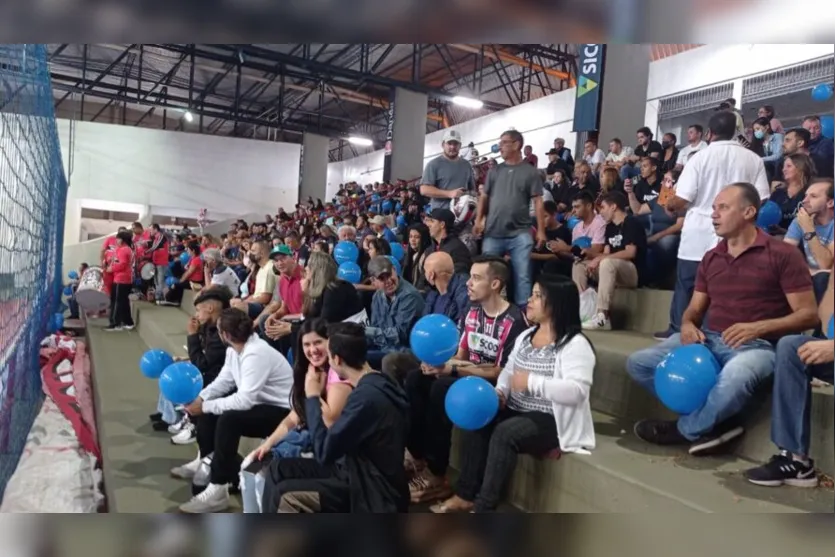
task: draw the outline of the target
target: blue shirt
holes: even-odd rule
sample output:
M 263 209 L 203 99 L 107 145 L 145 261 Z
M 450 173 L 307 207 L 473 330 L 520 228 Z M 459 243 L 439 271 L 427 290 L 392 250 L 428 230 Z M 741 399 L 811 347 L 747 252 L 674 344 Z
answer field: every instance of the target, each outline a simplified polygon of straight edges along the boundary
M 423 315 L 434 314 L 441 314 L 445 315 L 451 319 L 457 324 L 462 320 L 471 306 L 467 289 L 467 284 L 468 276 L 461 274 L 454 274 L 451 279 L 445 294 L 441 294 L 437 291 L 433 289 L 426 293 L 426 304 L 424 308 Z
M 418 318 L 422 316 L 425 303 L 423 298 L 414 286 L 401 279 L 393 297 L 390 300 L 384 291 L 378 289 L 373 295 L 370 321 L 365 331 L 367 340 L 371 346 L 376 349 L 390 350 L 408 347 L 410 332 Z
M 819 265 L 810 248 L 807 241 L 803 238 L 804 234 L 802 229 L 795 218 L 791 223 L 785 236 L 785 239 L 799 242 L 801 244 L 808 263 L 811 270 L 815 271 L 820 270 Z M 829 246 L 833 241 L 833 233 L 835 230 L 835 220 L 831 220 L 827 225 L 815 225 L 815 230 L 820 243 L 824 246 Z
M 397 243 L 397 238 L 394 232 L 389 228 L 385 227 L 381 233 L 383 238 L 390 244 Z

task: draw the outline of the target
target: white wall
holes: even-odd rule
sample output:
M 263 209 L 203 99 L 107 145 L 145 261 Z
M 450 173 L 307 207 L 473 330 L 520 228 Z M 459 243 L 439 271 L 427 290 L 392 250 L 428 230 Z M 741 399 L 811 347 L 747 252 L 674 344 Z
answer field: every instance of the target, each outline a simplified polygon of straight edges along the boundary
M 63 160 L 70 184 L 65 225 L 65 243 L 77 242 L 80 220 L 81 200 L 101 200 L 142 205 L 151 213 L 154 207 L 165 208 L 166 214 L 183 210 L 183 215 L 195 218 L 200 208 L 207 208 L 212 221 L 233 214 L 275 212 L 279 206 L 290 211 L 297 201 L 298 191 L 300 145 L 293 144 L 221 137 L 117 125 L 75 122 L 72 152 L 70 152 L 70 121 L 61 119 L 58 124 Z M 70 160 L 74 171 L 69 173 Z
M 524 135 L 525 143 L 532 146 L 535 154 L 539 156 L 540 166 L 544 167 L 547 163 L 546 152 L 553 147 L 553 140 L 557 137 L 563 137 L 568 145 L 574 145 L 575 135 L 572 131 L 575 90 L 570 89 L 451 127 L 460 132 L 465 145 L 472 141 L 482 156 L 490 153 L 490 146 L 497 143 L 501 133 L 513 127 Z M 384 151 L 380 150 L 368 154 L 328 165 L 328 178 L 327 199 L 333 198 L 340 184 L 353 181 L 364 184 L 382 181 L 384 157 Z M 441 142 L 445 129 L 426 134 L 423 154 L 424 164 L 442 152 Z

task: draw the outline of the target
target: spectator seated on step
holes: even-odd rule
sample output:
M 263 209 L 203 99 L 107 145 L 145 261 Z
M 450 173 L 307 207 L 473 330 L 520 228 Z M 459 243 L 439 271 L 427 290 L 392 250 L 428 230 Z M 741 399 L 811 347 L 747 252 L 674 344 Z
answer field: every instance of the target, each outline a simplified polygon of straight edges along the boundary
M 370 223 L 372 229 L 378 238 L 385 240 L 391 244 L 397 242 L 397 238 L 394 232 L 389 228 L 386 216 L 378 215 L 370 219 L 369 223 Z
M 269 259 L 270 248 L 265 241 L 255 241 L 251 246 L 248 259 L 250 264 L 250 271 L 245 281 L 242 282 L 240 290 L 242 297 L 232 300 L 232 307 L 245 311 L 252 319 L 258 318 L 273 299 L 276 286 L 276 275 L 273 264 Z
M 373 368 L 380 369 L 383 357 L 388 353 L 408 349 L 410 331 L 416 322 L 423 314 L 425 303 L 420 293 L 410 284 L 398 276 L 391 261 L 386 256 L 375 256 L 368 262 L 368 273 L 372 284 L 376 290 L 373 295 L 370 320 L 365 330 L 369 348 L 368 361 Z
M 542 275 L 533 286 L 533 292 L 526 309 L 527 318 L 536 325 L 518 335 L 510 355 L 499 376 L 496 390 L 500 399 L 500 412 L 491 424 L 477 431 L 461 431 L 460 473 L 453 497 L 431 508 L 435 513 L 480 512 L 495 511 L 516 467 L 519 453 L 543 456 L 556 449 L 569 453 L 588 454 L 595 446 L 595 434 L 589 399 L 595 363 L 595 354 L 591 344 L 581 331 L 579 294 L 575 285 L 566 278 Z
M 654 218 L 662 220 L 658 225 L 662 226 L 672 220 L 658 204 L 658 200 L 661 192 L 662 175 L 659 171 L 659 162 L 655 159 L 647 157 L 639 162 L 639 177 L 624 180 L 624 192 L 628 197 L 629 207 L 632 213 L 643 225 L 648 236 L 653 233 Z
M 636 217 L 627 213 L 628 207 L 626 196 L 619 192 L 611 192 L 604 196 L 601 202 L 600 214 L 606 222 L 605 235 L 605 244 L 603 253 L 591 259 L 584 259 L 574 264 L 572 277 L 580 292 L 584 292 L 589 286 L 589 279 L 597 281 L 597 308 L 594 317 L 583 324 L 583 328 L 594 330 L 611 330 L 611 324 L 609 312 L 612 298 L 616 288 L 638 288 L 644 267 L 646 255 L 646 235 L 643 227 Z
M 304 320 L 300 326 L 297 337 L 298 341 L 295 352 L 297 356 L 293 364 L 293 386 L 290 399 L 291 411 L 275 430 L 246 460 L 263 461 L 267 467 L 260 472 L 263 476 L 267 475 L 271 461 L 283 458 L 312 458 L 313 450 L 305 408 L 306 399 L 305 386 L 308 374 L 322 374 L 328 379 L 322 384 L 321 401 L 321 418 L 325 427 L 330 428 L 339 417 L 353 389 L 351 384 L 341 379 L 330 366 L 328 358 L 328 321 L 320 317 Z M 263 482 L 262 489 L 251 497 L 243 496 L 245 513 L 260 513 L 263 490 Z M 247 473 L 242 471 L 242 483 L 248 489 L 255 489 L 256 482 L 249 483 L 244 479 Z M 257 501 L 256 506 L 249 505 L 253 501 Z
M 423 315 L 434 314 L 443 314 L 450 318 L 453 322 L 457 323 L 463 318 L 470 306 L 467 290 L 468 275 L 455 272 L 453 260 L 449 254 L 444 252 L 435 252 L 427 256 L 424 265 L 424 270 L 427 281 L 432 287 L 426 294 Z
M 587 140 L 584 145 L 584 154 L 583 159 L 589 166 L 593 175 L 598 175 L 601 168 L 605 161 L 606 156 L 602 150 L 598 146 L 596 142 L 592 140 Z
M 680 239 L 684 221 L 684 216 L 679 216 L 666 208 L 666 201 L 676 195 L 674 191 L 680 175 L 678 170 L 670 170 L 664 174 L 661 183 L 661 194 L 658 199 L 651 202 L 653 216 L 652 220 L 651 233 L 647 239 L 648 246 L 646 271 L 648 275 L 647 282 L 654 285 L 663 284 L 667 276 L 674 276 Z
M 761 195 L 753 185 L 746 183 L 733 183 L 721 190 L 713 202 L 712 223 L 720 243 L 706 253 L 697 271 L 695 291 L 682 319 L 681 331 L 654 347 L 633 353 L 627 360 L 627 372 L 643 387 L 654 394 L 654 376 L 656 367 L 670 352 L 682 345 L 703 343 L 713 354 L 722 368 L 717 381 L 702 408 L 675 421 L 643 420 L 635 425 L 635 435 L 647 442 L 660 445 L 689 444 L 691 455 L 702 455 L 722 448 L 724 444 L 745 433 L 737 419 L 757 387 L 773 374 L 775 362 L 774 343 L 786 334 L 798 334 L 817 325 L 817 313 L 811 279 L 800 251 L 756 228 L 756 221 Z
M 227 346 L 225 362 L 217 378 L 202 391 L 197 399 L 184 408 L 196 426 L 199 453 L 194 460 L 171 471 L 173 477 L 192 480 L 204 459 L 210 460 L 210 482 L 204 490 L 180 507 L 180 512 L 198 514 L 225 511 L 230 505 L 228 487 L 238 480 L 240 463 L 237 451 L 241 437 L 265 438 L 270 435 L 289 413 L 290 392 L 293 385 L 293 370 L 285 358 L 256 335 L 252 320 L 241 310 L 230 308 L 221 313 L 217 326 L 220 338 Z
M 279 458 L 271 463 L 262 503 L 264 513 L 338 512 L 343 513 L 384 513 L 407 512 L 409 503 L 407 478 L 403 463 L 408 431 L 408 402 L 402 389 L 391 379 L 373 369 L 367 361 L 367 335 L 362 326 L 354 323 L 331 324 L 328 333 L 328 351 L 330 365 L 341 379 L 347 381 L 353 388 L 339 417 L 327 428 L 321 397 L 326 388 L 327 376 L 323 373 L 307 373 L 305 379 L 305 415 L 312 442 L 314 458 Z
M 628 146 L 624 146 L 621 139 L 617 138 L 613 138 L 609 143 L 609 151 L 604 162 L 604 167 L 613 168 L 620 175 L 621 169 L 625 166 L 629 164 L 629 159 L 633 154 L 633 149 Z
M 85 272 L 90 266 L 86 263 L 81 263 L 77 271 L 78 275 L 78 278 L 72 279 L 68 285 L 71 289 L 72 293 L 67 302 L 70 312 L 70 319 L 79 319 L 80 317 L 79 306 L 75 297 L 81 278 Z
M 835 145 L 832 138 L 825 137 L 822 132 L 821 120 L 818 115 L 805 116 L 802 127 L 808 131 L 810 135 L 810 140 L 808 144 L 809 151 L 815 161 L 818 168 L 819 175 L 827 177 L 832 177 L 833 171 L 833 165 L 835 165 Z
M 290 334 L 292 321 L 298 321 L 302 318 L 303 302 L 304 298 L 302 284 L 304 273 L 303 268 L 294 261 L 292 251 L 289 246 L 282 244 L 273 248 L 270 253 L 270 258 L 275 272 L 279 276 L 272 301 L 255 321 L 258 328 L 262 335 L 275 341 Z M 292 343 L 281 351 L 285 354 Z
M 220 373 L 226 358 L 226 347 L 220 339 L 217 328 L 217 322 L 222 312 L 230 307 L 231 293 L 224 287 L 219 286 L 203 290 L 194 300 L 195 315 L 187 321 L 186 328 L 188 333 L 186 347 L 189 355 L 185 358 L 175 358 L 176 361 L 189 361 L 201 371 L 204 386 L 210 385 Z M 188 416 L 176 410 L 173 404 L 160 395 L 158 403 L 158 413 L 151 416 L 154 429 L 158 431 L 167 431 L 173 435 L 172 444 L 183 445 L 193 442 L 196 437 L 195 429 Z
M 807 190 L 803 201 L 797 211 L 797 215 L 792 221 L 784 238 L 785 242 L 795 246 L 801 246 L 813 278 L 816 298 L 821 299 L 829 281 L 829 271 L 832 266 L 835 244 L 833 240 L 835 221 L 833 214 L 833 180 L 829 178 L 817 178 L 812 180 Z
M 653 132 L 646 126 L 638 129 L 636 133 L 637 141 L 637 145 L 633 150 L 633 154 L 627 158 L 629 164 L 624 164 L 621 169 L 621 176 L 624 180 L 636 177 L 640 175 L 640 163 L 642 159 L 649 157 L 656 159 L 660 164 L 664 156 L 664 149 L 658 141 L 653 140 Z
M 541 248 L 534 248 L 531 255 L 533 270 L 531 275 L 535 277 L 543 272 L 570 277 L 574 257 L 571 251 L 572 234 L 570 229 L 560 220 L 556 203 L 552 201 L 544 201 L 543 206 L 546 219 L 545 224 L 546 244 Z
M 454 214 L 448 209 L 439 208 L 431 211 L 424 220 L 432 239 L 432 252 L 445 252 L 450 256 L 454 264 L 455 273 L 466 274 L 470 269 L 472 257 L 470 251 L 460 238 L 453 233 L 455 218 Z
M 808 155 L 796 153 L 786 157 L 783 162 L 783 181 L 776 184 L 768 199 L 780 206 L 782 217 L 778 225 L 770 226 L 768 232 L 773 235 L 784 235 L 787 231 L 799 208 L 805 196 L 806 191 L 815 173 L 814 164 Z
M 218 287 L 223 287 L 233 294 L 239 292 L 240 280 L 234 270 L 223 263 L 223 258 L 220 249 L 215 248 L 211 248 L 204 251 L 203 258 L 206 273 L 205 282 L 207 288 Z
M 745 476 L 751 483 L 771 487 L 785 485 L 810 488 L 818 485 L 814 462 L 809 456 L 811 431 L 810 421 L 812 398 L 810 380 L 814 378 L 833 383 L 833 362 L 835 358 L 835 341 L 831 338 L 817 338 L 804 335 L 789 335 L 780 339 L 777 345 L 772 404 L 772 418 L 771 439 L 779 451 L 767 464 L 745 471 Z M 818 309 L 818 314 L 822 330 L 826 331 L 833 316 L 833 273 L 829 272 L 828 286 Z

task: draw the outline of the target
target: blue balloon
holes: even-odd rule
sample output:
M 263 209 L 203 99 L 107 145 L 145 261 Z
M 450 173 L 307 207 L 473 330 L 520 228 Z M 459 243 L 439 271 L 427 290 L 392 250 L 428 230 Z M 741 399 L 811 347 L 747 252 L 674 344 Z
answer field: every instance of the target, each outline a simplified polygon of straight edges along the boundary
M 407 225 L 407 220 L 405 216 L 403 215 L 399 215 L 396 219 L 396 223 L 398 227 L 406 227 Z
M 428 204 L 423 207 L 423 212 L 427 214 L 431 212 L 431 205 Z
M 292 367 L 293 363 L 293 352 L 292 348 L 289 348 L 287 353 L 286 358 L 287 361 Z
M 399 201 L 395 206 L 394 208 L 395 212 L 400 212 L 402 208 L 402 205 Z
M 178 282 L 176 278 L 172 276 L 168 276 L 165 280 L 165 284 L 170 288 L 174 287 Z
M 491 153 L 499 153 L 500 149 L 498 144 L 493 144 L 490 149 L 491 151 Z
M 472 431 L 481 429 L 489 424 L 497 415 L 499 408 L 499 399 L 494 387 L 484 379 L 476 376 L 468 376 L 458 380 L 449 388 L 445 400 L 445 408 L 447 415 L 452 423 L 462 430 Z
M 356 262 L 359 256 L 359 248 L 354 242 L 346 241 L 339 241 L 334 248 L 333 253 L 334 258 L 339 265 L 346 262 Z
M 768 200 L 761 207 L 757 219 L 757 226 L 767 231 L 769 227 L 779 224 L 782 219 L 782 211 L 779 205 L 773 201 Z
M 574 246 L 576 246 L 582 249 L 587 249 L 591 248 L 592 243 L 590 238 L 587 236 L 580 236 L 571 244 Z
M 569 216 L 566 222 L 567 227 L 568 226 L 569 230 L 573 230 L 574 227 L 582 221 L 577 217 L 575 216 Z
M 163 397 L 175 405 L 181 405 L 188 404 L 195 400 L 203 388 L 203 378 L 198 368 L 189 362 L 178 362 L 168 366 L 164 369 L 159 377 L 159 386 Z
M 68 296 L 72 296 L 73 293 L 72 288 L 71 286 L 65 286 L 63 290 L 63 295 Z
M 824 84 L 817 84 L 812 90 L 811 94 L 813 99 L 818 102 L 825 102 L 829 100 L 833 97 L 833 88 L 831 84 Z
M 668 354 L 656 367 L 654 383 L 657 396 L 669 409 L 679 414 L 686 415 L 702 408 L 716 383 L 718 375 L 721 370 L 719 363 L 708 348 L 701 344 L 692 344 L 678 347 Z
M 397 275 L 400 276 L 402 273 L 402 268 L 400 262 L 392 256 L 388 254 L 387 258 L 391 261 Z
M 64 324 L 64 316 L 61 312 L 52 314 L 48 323 L 48 329 L 54 333 L 59 331 L 63 328 Z
M 833 119 L 833 115 L 820 115 L 821 125 L 821 132 L 824 137 L 831 139 L 835 136 L 835 119 Z
M 180 255 L 179 259 L 183 266 L 187 266 L 191 259 L 191 257 L 188 252 L 184 252 Z
M 827 338 L 831 339 L 835 339 L 835 315 L 833 315 L 830 319 L 828 325 L 826 333 Z
M 400 243 L 395 242 L 395 243 L 390 244 L 391 254 L 398 262 L 402 261 L 405 255 L 405 251 Z
M 431 314 L 423 317 L 414 325 L 410 334 L 410 346 L 412 351 L 419 360 L 429 365 L 438 366 L 444 364 L 457 353 L 459 339 L 458 330 L 454 322 L 447 316 L 440 314 Z
M 172 356 L 166 352 L 160 349 L 152 349 L 145 352 L 141 357 L 139 363 L 140 370 L 144 376 L 153 379 L 159 378 L 165 369 L 174 363 Z
M 79 276 L 77 272 L 75 271 L 70 271 L 68 274 L 68 278 L 72 280 L 75 280 L 79 278 Z
M 387 214 L 392 212 L 394 211 L 394 207 L 393 203 L 389 200 L 387 200 L 382 203 L 382 212 Z
M 345 261 L 339 265 L 337 274 L 338 278 L 349 282 L 353 284 L 358 284 L 362 278 L 362 271 L 360 266 L 355 261 Z

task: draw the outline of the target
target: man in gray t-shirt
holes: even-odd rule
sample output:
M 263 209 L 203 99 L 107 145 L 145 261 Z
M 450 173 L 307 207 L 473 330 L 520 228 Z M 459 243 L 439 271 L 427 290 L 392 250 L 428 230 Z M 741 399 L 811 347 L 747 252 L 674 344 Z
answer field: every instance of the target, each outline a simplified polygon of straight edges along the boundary
M 429 161 L 424 170 L 421 180 L 420 193 L 429 199 L 429 204 L 432 210 L 439 209 L 451 209 L 450 205 L 452 201 L 468 191 L 475 189 L 475 185 L 473 169 L 470 163 L 459 156 L 461 145 L 461 138 L 459 132 L 449 129 L 444 135 L 442 144 L 443 148 L 443 154 Z
M 510 130 L 502 134 L 499 146 L 504 162 L 488 173 L 483 193 L 480 197 L 474 230 L 475 235 L 484 233 L 482 251 L 485 255 L 510 256 L 513 278 L 513 302 L 520 306 L 526 304 L 531 292 L 530 257 L 534 242 L 531 232 L 532 225 L 536 224 L 536 242 L 543 245 L 545 241 L 545 218 L 542 198 L 543 184 L 540 172 L 533 166 L 526 164 L 522 156 L 523 138 L 518 131 Z M 536 223 L 532 220 L 529 209 L 533 200 Z

